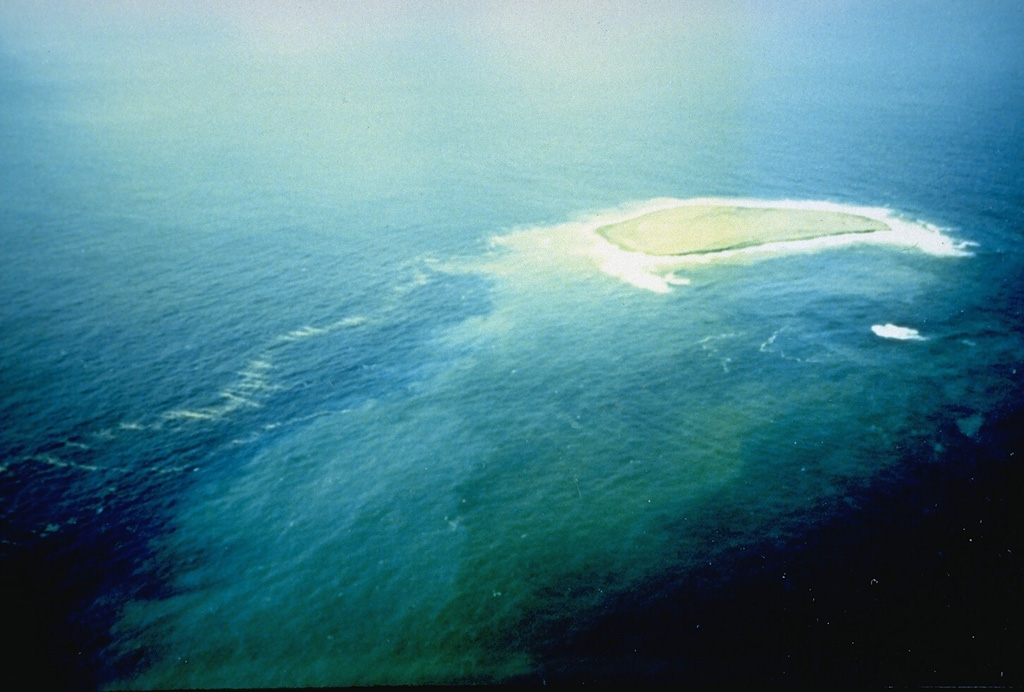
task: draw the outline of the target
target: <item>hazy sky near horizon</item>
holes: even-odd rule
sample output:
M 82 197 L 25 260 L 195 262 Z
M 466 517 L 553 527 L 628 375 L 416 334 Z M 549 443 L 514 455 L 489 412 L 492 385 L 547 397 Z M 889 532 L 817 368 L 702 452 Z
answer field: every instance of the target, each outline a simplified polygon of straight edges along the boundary
M 960 3 L 939 1 L 846 0 L 765 4 L 751 1 L 658 2 L 383 2 L 291 2 L 94 0 L 90 2 L 8 0 L 0 4 L 0 79 L 57 87 L 43 107 L 47 117 L 66 118 L 81 141 L 123 143 L 123 157 L 145 149 L 191 162 L 223 160 L 227 152 L 264 151 L 268 171 L 280 158 L 314 151 L 301 165 L 360 166 L 374 179 L 417 168 L 425 177 L 468 147 L 490 148 L 508 165 L 515 164 L 522 127 L 550 129 L 550 140 L 568 161 L 573 147 L 609 129 L 645 140 L 643 146 L 665 146 L 671 104 L 690 113 L 688 144 L 745 155 L 744 137 L 764 137 L 764 124 L 740 122 L 772 102 L 796 118 L 809 107 L 838 118 L 846 101 L 863 97 L 862 83 L 883 84 L 894 98 L 937 104 L 950 87 L 994 99 L 1024 79 L 1018 69 L 1024 33 L 1024 3 L 990 0 L 965 10 Z M 828 89 L 816 81 L 822 72 L 830 75 Z M 454 115 L 477 111 L 475 120 Z
M 434 2 L 317 2 L 158 0 L 94 0 L 87 2 L 8 0 L 0 5 L 0 52 L 31 62 L 82 60 L 115 64 L 161 51 L 224 59 L 239 56 L 249 60 L 331 60 L 362 53 L 367 46 L 379 46 L 384 59 L 391 51 L 413 54 L 442 45 L 486 69 L 513 67 L 519 72 L 544 74 L 545 79 L 612 80 L 618 77 L 649 78 L 680 55 L 718 73 L 777 65 L 783 69 L 802 54 L 800 35 L 829 38 L 837 58 L 855 65 L 870 64 L 882 44 L 903 44 L 903 60 L 934 62 L 938 68 L 969 59 L 976 50 L 990 55 L 994 44 L 1008 54 L 1021 54 L 1024 8 L 1019 2 L 991 0 L 973 5 L 971 21 L 956 32 L 956 46 L 928 40 L 934 26 L 963 22 L 961 3 L 937 1 L 846 0 L 765 4 L 740 0 L 693 2 L 467 2 L 450 0 Z M 898 76 L 900 65 L 888 65 Z

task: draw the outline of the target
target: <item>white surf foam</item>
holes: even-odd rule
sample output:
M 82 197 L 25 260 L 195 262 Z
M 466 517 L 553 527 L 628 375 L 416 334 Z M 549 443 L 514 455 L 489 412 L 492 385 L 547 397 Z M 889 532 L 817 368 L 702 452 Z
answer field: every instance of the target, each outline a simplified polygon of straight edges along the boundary
M 161 417 L 165 420 L 214 420 L 219 419 L 220 411 L 211 407 L 206 409 L 197 410 L 187 409 L 176 409 L 165 412 Z
M 901 340 L 925 340 L 926 337 L 921 336 L 918 330 L 912 328 L 900 326 L 889 323 L 882 325 L 873 325 L 871 329 L 873 333 L 882 338 Z
M 295 341 L 326 333 L 329 329 L 317 327 L 307 325 L 299 329 L 294 330 L 278 338 L 282 341 Z

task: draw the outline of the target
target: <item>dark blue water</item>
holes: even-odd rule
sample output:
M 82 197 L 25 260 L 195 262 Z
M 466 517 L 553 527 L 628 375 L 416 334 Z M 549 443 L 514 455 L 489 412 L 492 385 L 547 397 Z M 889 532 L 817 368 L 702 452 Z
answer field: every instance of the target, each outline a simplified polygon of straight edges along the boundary
M 775 681 L 904 684 L 1019 684 L 1022 563 L 1019 524 L 1024 200 L 1024 12 L 1013 3 L 881 3 L 763 10 L 746 5 L 468 5 L 217 6 L 181 2 L 142 8 L 113 3 L 81 8 L 11 2 L 0 11 L 0 543 L 5 613 L 18 641 L 5 652 L 9 674 L 74 687 L 232 687 L 477 682 Z M 816 201 L 881 209 L 958 251 L 883 242 L 716 259 L 675 269 L 680 284 L 661 294 L 620 279 L 594 251 L 593 224 L 665 196 Z M 895 340 L 871 331 L 887 323 L 915 330 L 921 339 Z

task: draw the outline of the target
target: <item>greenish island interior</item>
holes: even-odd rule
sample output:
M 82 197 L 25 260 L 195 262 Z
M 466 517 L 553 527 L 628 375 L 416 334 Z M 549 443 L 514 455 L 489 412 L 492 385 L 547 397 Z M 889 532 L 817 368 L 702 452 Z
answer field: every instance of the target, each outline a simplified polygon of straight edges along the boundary
M 625 250 L 640 252 L 650 255 L 666 256 L 708 253 L 759 245 L 771 242 L 802 240 L 840 234 L 861 233 L 890 230 L 884 222 L 863 216 L 840 212 L 803 209 L 750 207 L 715 205 L 687 205 L 652 212 L 624 221 L 599 227 L 597 233 Z

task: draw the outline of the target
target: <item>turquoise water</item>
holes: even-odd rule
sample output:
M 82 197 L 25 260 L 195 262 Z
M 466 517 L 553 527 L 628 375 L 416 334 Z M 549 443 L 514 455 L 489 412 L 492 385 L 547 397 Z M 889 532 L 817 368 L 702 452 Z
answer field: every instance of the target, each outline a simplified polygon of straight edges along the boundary
M 11 670 L 70 686 L 147 688 L 566 681 L 855 680 L 874 683 L 1009 684 L 1023 677 L 1012 648 L 1021 627 L 1018 438 L 1021 388 L 1022 77 L 1024 13 L 1014 4 L 880 3 L 761 10 L 741 3 L 623 5 L 385 4 L 300 5 L 168 3 L 144 8 L 113 2 L 82 9 L 11 2 L 0 10 L 0 215 L 5 260 L 0 278 L 0 541 L 7 609 L 23 642 L 11 650 Z M 955 251 L 870 243 L 724 258 L 678 269 L 663 293 L 610 273 L 587 239 L 593 224 L 659 199 L 707 196 L 874 206 L 943 240 Z M 891 324 L 914 330 L 922 339 L 887 339 L 871 328 Z

